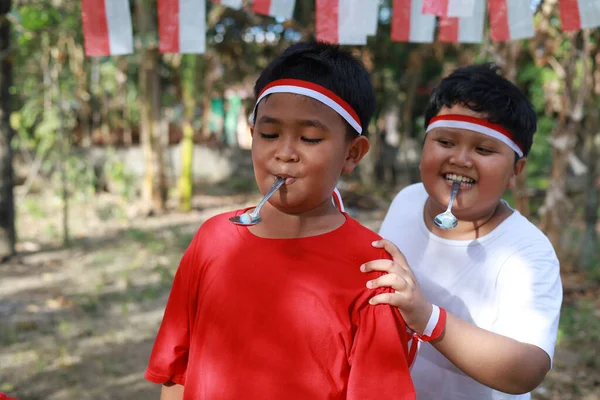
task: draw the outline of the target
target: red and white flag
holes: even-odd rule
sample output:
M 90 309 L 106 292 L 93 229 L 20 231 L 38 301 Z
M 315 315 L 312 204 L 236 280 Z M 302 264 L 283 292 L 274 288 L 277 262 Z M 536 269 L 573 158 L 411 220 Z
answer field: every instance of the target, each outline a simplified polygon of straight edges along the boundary
M 242 6 L 243 0 L 211 0 L 211 2 L 223 5 L 224 6 L 234 9 L 240 9 Z
M 486 11 L 486 5 L 484 0 L 477 0 L 475 6 L 472 17 L 466 17 L 457 18 L 449 17 L 440 17 L 439 23 L 438 41 L 443 42 L 476 43 L 481 43 L 483 39 L 485 15 Z
M 254 0 L 252 7 L 253 11 L 259 14 L 277 17 L 281 17 L 287 20 L 292 18 L 295 6 L 295 0 Z
M 474 4 L 476 0 L 423 0 L 422 13 L 444 17 L 469 17 L 473 15 L 474 11 Z
M 559 2 L 561 23 L 564 31 L 575 31 L 587 28 L 592 28 L 600 26 L 600 1 L 596 0 L 560 0 Z
M 369 36 L 376 35 L 377 31 L 378 24 L 379 18 L 379 4 L 377 0 L 366 0 L 368 1 L 363 1 L 359 11 L 363 17 L 363 23 L 360 27 L 362 28 L 364 24 L 365 33 Z
M 129 0 L 82 0 L 82 21 L 86 56 L 100 56 L 129 54 L 133 52 L 133 39 L 131 15 L 130 9 Z
M 205 52 L 206 46 L 206 4 L 205 0 L 158 0 L 158 19 L 159 51 L 162 53 L 176 53 L 201 54 Z
M 490 21 L 490 36 L 493 41 L 504 41 L 534 37 L 533 13 L 530 2 L 525 0 L 488 0 L 488 9 Z
M 432 15 L 427 15 L 422 13 L 423 0 L 393 0 L 393 6 L 391 32 L 391 38 L 393 41 L 406 42 L 429 43 L 433 42 L 436 18 Z
M 377 29 L 378 9 L 378 3 L 373 0 L 316 0 L 316 38 L 318 40 L 345 45 L 365 45 L 367 42 L 367 36 L 375 34 Z

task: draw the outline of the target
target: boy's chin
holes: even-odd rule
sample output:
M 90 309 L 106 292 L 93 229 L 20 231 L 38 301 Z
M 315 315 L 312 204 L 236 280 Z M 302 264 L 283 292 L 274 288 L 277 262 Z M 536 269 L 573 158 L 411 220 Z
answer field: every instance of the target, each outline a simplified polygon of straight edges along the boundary
M 309 215 L 323 211 L 324 215 L 327 211 L 323 209 L 318 205 L 313 205 L 309 203 L 304 199 L 289 198 L 287 199 L 276 198 L 274 195 L 273 198 L 269 200 L 269 204 L 277 211 L 283 214 L 290 215 Z

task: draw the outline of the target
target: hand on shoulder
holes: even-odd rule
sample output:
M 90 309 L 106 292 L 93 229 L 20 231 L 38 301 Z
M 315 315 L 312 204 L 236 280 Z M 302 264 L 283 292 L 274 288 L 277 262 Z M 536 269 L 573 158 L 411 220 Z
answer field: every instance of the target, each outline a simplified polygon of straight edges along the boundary
M 388 304 L 398 308 L 407 326 L 417 333 L 422 334 L 432 313 L 432 305 L 423 295 L 416 279 L 401 251 L 390 241 L 384 239 L 371 243 L 374 247 L 384 249 L 392 256 L 392 260 L 383 259 L 370 261 L 361 266 L 361 272 L 379 271 L 387 274 L 367 282 L 367 288 L 374 289 L 382 287 L 392 288 L 395 292 L 381 293 L 371 298 L 370 304 L 374 305 L 381 304 Z

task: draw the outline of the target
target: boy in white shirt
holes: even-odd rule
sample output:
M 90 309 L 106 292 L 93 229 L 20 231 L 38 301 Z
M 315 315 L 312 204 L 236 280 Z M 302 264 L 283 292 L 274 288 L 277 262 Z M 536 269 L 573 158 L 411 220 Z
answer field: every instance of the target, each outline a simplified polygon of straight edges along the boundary
M 431 95 L 425 119 L 426 133 L 420 165 L 422 183 L 409 186 L 396 196 L 382 224 L 380 235 L 389 241 L 374 242 L 374 247 L 384 247 L 395 260 L 376 260 L 360 266 L 363 271 L 383 271 L 389 273 L 367 283 L 368 288 L 391 287 L 396 292 L 377 295 L 370 300 L 372 304 L 386 303 L 398 307 L 407 324 L 422 343 L 411 372 L 419 400 L 440 399 L 465 400 L 530 399 L 529 392 L 540 384 L 550 369 L 557 333 L 562 296 L 559 262 L 551 244 L 543 233 L 502 199 L 505 189 L 514 187 L 517 176 L 523 171 L 536 127 L 536 114 L 530 102 L 518 88 L 498 74 L 495 66 L 487 64 L 460 68 L 444 79 Z M 462 181 L 451 212 L 459 219 L 456 228 L 444 231 L 433 224 L 433 218 L 447 208 L 454 180 Z

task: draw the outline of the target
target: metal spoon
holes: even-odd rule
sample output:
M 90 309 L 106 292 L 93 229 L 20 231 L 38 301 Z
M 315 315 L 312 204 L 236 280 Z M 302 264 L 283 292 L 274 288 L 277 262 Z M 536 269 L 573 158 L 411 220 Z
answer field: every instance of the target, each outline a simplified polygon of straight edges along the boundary
M 455 181 L 452 186 L 452 190 L 448 207 L 446 211 L 437 215 L 433 221 L 435 226 L 441 229 L 448 230 L 455 228 L 457 226 L 458 222 L 457 218 L 451 213 L 451 209 L 456 196 L 459 190 L 460 186 L 460 182 Z
M 285 182 L 285 178 L 277 177 L 277 178 L 269 190 L 264 197 L 258 204 L 254 210 L 250 213 L 245 213 L 241 215 L 229 218 L 230 222 L 239 225 L 248 226 L 255 225 L 261 222 L 262 220 L 259 214 L 260 211 L 263 206 L 274 193 L 281 188 L 281 187 Z

